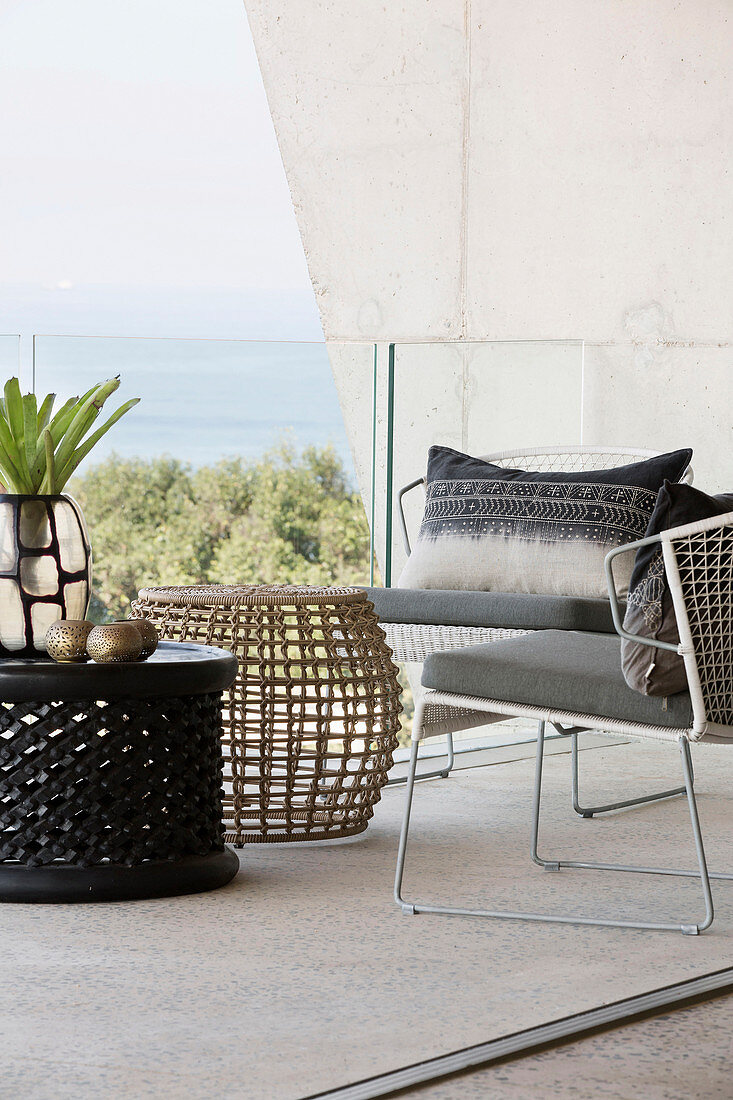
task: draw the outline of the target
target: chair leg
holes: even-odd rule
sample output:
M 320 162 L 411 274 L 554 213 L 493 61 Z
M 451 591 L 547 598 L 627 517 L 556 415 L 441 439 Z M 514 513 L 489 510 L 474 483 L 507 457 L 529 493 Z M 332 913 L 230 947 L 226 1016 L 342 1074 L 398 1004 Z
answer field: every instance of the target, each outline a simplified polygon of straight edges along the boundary
M 683 931 L 693 934 L 707 929 L 712 923 L 714 916 L 714 909 L 710 883 L 710 879 L 699 821 L 696 799 L 694 791 L 694 778 L 690 746 L 687 738 L 680 738 L 679 742 L 685 786 L 701 880 L 706 910 L 705 918 L 698 925 L 696 929 L 683 927 Z M 733 878 L 733 875 L 725 875 L 715 874 L 715 878 Z
M 596 806 L 581 806 L 579 795 L 579 768 L 578 737 L 577 733 L 571 733 L 571 767 L 572 803 L 575 813 L 584 818 L 589 819 L 598 814 L 647 803 L 685 794 L 686 790 L 685 786 L 680 787 L 644 796 Z
M 698 861 L 698 871 L 693 871 L 561 860 L 555 861 L 542 858 L 538 853 L 538 846 L 545 723 L 539 722 L 533 799 L 531 853 L 533 861 L 547 870 L 555 871 L 564 868 L 578 868 L 649 873 L 699 878 L 702 884 L 706 910 L 704 919 L 699 924 L 664 922 L 656 922 L 577 917 L 560 914 L 540 914 L 528 912 L 473 909 L 407 901 L 403 895 L 403 882 L 419 746 L 416 740 L 412 745 L 404 814 L 400 837 L 394 888 L 394 900 L 405 914 L 432 913 L 436 914 L 524 920 L 545 923 L 566 923 L 571 925 L 631 928 L 647 930 L 671 930 L 693 935 L 708 928 L 712 922 L 714 914 L 710 882 L 711 878 L 733 880 L 733 874 L 713 873 L 708 872 L 697 810 L 689 745 L 684 737 L 679 742 L 685 785 Z
M 532 826 L 530 855 L 533 862 L 549 872 L 559 870 L 559 863 L 542 859 L 538 854 L 539 823 L 540 817 L 542 775 L 544 754 L 544 741 L 546 725 L 544 721 L 539 721 L 538 726 L 534 784 L 532 806 Z
M 425 772 L 415 776 L 416 780 L 435 778 L 447 778 L 454 766 L 455 762 L 455 751 L 452 731 L 446 734 L 447 751 L 447 758 L 445 766 L 442 768 Z M 406 784 L 408 781 L 408 777 L 396 777 L 388 780 L 385 786 L 390 786 Z M 419 744 L 419 742 L 414 742 L 414 744 Z
M 414 913 L 416 908 L 402 899 L 402 886 L 413 795 L 419 747 L 419 741 L 413 740 L 411 746 L 411 752 L 408 775 L 406 779 L 406 797 L 404 814 L 401 828 L 394 888 L 394 901 L 402 908 L 403 914 Z

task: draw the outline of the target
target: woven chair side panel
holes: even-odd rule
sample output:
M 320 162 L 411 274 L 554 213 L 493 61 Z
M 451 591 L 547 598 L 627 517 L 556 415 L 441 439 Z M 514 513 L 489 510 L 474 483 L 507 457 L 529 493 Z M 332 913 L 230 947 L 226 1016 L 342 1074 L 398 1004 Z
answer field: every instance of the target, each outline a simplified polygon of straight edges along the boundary
M 528 704 L 511 703 L 504 700 L 495 700 L 472 696 L 466 696 L 432 690 L 425 693 L 425 704 L 432 706 L 448 706 L 457 710 L 464 709 L 493 715 L 496 721 L 506 718 L 526 718 L 575 727 L 579 729 L 611 735 L 619 734 L 642 740 L 650 739 L 667 742 L 675 742 L 682 736 L 694 741 L 691 730 L 651 725 L 629 720 L 602 718 L 593 714 L 560 710 Z M 701 738 L 698 743 L 706 743 L 705 738 Z
M 133 611 L 151 619 L 164 637 L 220 646 L 234 653 L 240 663 L 237 678 L 224 698 L 223 711 L 227 838 L 234 843 L 324 838 L 352 835 L 365 829 L 391 768 L 400 726 L 401 702 L 397 671 L 373 609 L 366 600 L 328 605 L 266 605 L 200 608 L 154 604 L 138 598 Z
M 441 736 L 451 733 L 462 732 L 482 727 L 505 719 L 490 712 L 483 713 L 475 710 L 442 704 L 433 703 L 428 701 L 424 703 L 421 717 L 420 728 L 422 738 Z
M 406 662 L 422 662 L 432 653 L 500 640 L 532 633 L 528 630 L 425 624 L 395 624 L 383 623 L 382 626 L 395 660 Z
M 707 720 L 723 727 L 733 727 L 733 526 L 724 526 L 674 540 L 673 544 L 680 577 L 683 599 L 692 637 L 695 657 Z

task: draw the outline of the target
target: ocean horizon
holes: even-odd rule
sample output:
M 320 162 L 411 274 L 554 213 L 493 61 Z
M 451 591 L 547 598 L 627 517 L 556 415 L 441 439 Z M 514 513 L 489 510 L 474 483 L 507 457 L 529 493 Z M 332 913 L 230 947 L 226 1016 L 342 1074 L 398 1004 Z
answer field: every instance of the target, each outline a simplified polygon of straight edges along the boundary
M 54 309 L 43 308 L 43 300 L 26 291 L 17 309 L 6 310 L 1 323 L 5 333 L 21 332 L 20 357 L 17 337 L 0 337 L 0 358 L 6 378 L 19 372 L 23 389 L 34 387 L 37 394 L 57 392 L 59 402 L 90 387 L 94 382 L 120 374 L 122 383 L 109 408 L 137 395 L 141 400 L 94 449 L 94 464 L 114 453 L 126 458 L 169 455 L 198 468 L 238 454 L 252 460 L 272 448 L 285 436 L 299 450 L 311 445 L 334 446 L 353 480 L 353 464 L 325 343 L 308 312 L 308 303 L 298 294 L 299 330 L 313 334 L 313 341 L 291 340 L 295 317 L 280 324 L 280 340 L 271 336 L 278 329 L 277 310 L 294 296 L 266 292 L 249 299 L 251 311 L 260 308 L 262 339 L 223 338 L 212 334 L 255 330 L 254 318 L 234 314 L 232 299 L 209 294 L 196 304 L 192 294 L 157 294 L 116 305 L 109 292 L 96 302 L 87 295 L 49 295 Z M 36 335 L 34 363 L 31 337 L 44 329 L 60 331 L 61 335 Z M 183 326 L 176 319 L 185 304 L 192 310 Z M 93 336 L 64 335 L 75 330 L 96 332 Z M 138 329 L 147 335 L 118 336 Z M 189 331 L 204 332 L 202 339 L 188 335 Z

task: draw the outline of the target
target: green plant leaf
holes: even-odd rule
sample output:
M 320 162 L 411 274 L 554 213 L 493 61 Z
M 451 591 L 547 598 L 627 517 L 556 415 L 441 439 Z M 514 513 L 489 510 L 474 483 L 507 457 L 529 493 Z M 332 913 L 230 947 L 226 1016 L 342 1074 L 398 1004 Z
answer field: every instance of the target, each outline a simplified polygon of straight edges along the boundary
M 10 430 L 18 447 L 22 446 L 24 429 L 23 402 L 18 377 L 13 377 L 6 382 L 4 389 L 6 415 Z
M 46 470 L 46 457 L 43 432 L 41 438 L 38 442 L 35 461 L 31 469 L 31 479 L 35 492 L 40 492 L 40 486 L 43 482 Z
M 35 394 L 31 393 L 23 396 L 24 440 L 25 456 L 29 471 L 32 471 L 35 460 L 38 426 L 38 412 Z M 31 481 L 34 491 L 38 490 L 31 472 Z
M 19 491 L 27 493 L 34 493 L 30 469 L 26 456 L 24 444 L 24 405 L 19 383 L 17 377 L 13 377 L 6 382 L 4 390 L 8 426 L 15 446 L 15 453 L 9 452 L 21 475 L 21 480 L 25 487 Z
M 48 425 L 49 430 L 54 431 L 54 427 L 74 409 L 75 409 L 79 401 L 79 397 L 71 397 L 55 412 Z
M 54 393 L 49 393 L 43 400 L 38 411 L 37 424 L 37 435 L 41 440 L 44 429 L 48 426 L 56 396 Z
M 74 414 L 75 409 L 79 399 L 75 397 L 68 399 L 46 424 L 41 426 L 42 415 L 46 415 L 46 406 L 48 402 L 48 414 L 50 414 L 55 398 L 55 394 L 48 394 L 39 411 L 38 439 L 33 464 L 31 468 L 31 477 L 34 485 L 41 485 L 46 469 L 46 455 L 43 431 L 46 426 L 51 433 L 54 447 L 59 443 Z
M 0 416 L 0 462 L 3 466 L 4 476 L 8 477 L 12 484 L 5 484 L 10 492 L 20 494 L 33 492 L 29 477 L 26 481 L 22 468 L 21 453 L 14 440 L 8 424 L 4 416 Z
M 54 414 L 55 393 L 46 395 L 39 407 L 34 394 L 22 395 L 18 378 L 11 378 L 6 382 L 0 402 L 0 474 L 9 492 L 29 495 L 40 492 L 57 494 L 82 460 L 109 429 L 138 402 L 138 398 L 128 401 L 115 412 L 102 427 L 88 436 L 106 401 L 120 386 L 119 376 L 95 385 L 80 397 L 69 398 Z
M 117 377 L 101 383 L 92 390 L 87 398 L 78 406 L 78 410 L 75 414 L 57 449 L 55 456 L 57 475 L 57 481 L 59 476 L 58 471 L 63 470 L 71 460 L 72 454 L 99 414 L 107 398 L 119 388 L 120 381 Z
M 140 402 L 141 398 L 134 398 L 119 407 L 102 426 L 87 439 L 85 443 L 75 450 L 66 466 L 57 474 L 57 491 L 60 492 L 80 463 L 112 426 L 133 407 Z
M 2 450 L 0 450 L 0 476 L 6 492 L 12 494 L 17 494 L 23 492 L 23 488 L 19 480 L 20 476 L 16 468 L 10 464 L 7 454 Z
M 51 433 L 54 443 L 54 448 L 58 446 L 65 432 L 69 426 L 74 416 L 79 399 L 75 397 L 69 399 L 56 413 L 47 427 Z M 43 444 L 41 440 L 39 446 Z
M 98 383 L 93 386 L 87 391 L 81 397 L 76 399 L 78 404 L 83 404 L 95 391 L 102 383 Z M 119 380 L 119 375 L 115 377 Z
M 52 436 L 49 430 L 46 428 L 42 434 L 45 456 L 45 471 L 40 488 L 40 493 L 45 494 L 54 495 L 59 491 L 55 483 L 55 475 L 54 448 Z

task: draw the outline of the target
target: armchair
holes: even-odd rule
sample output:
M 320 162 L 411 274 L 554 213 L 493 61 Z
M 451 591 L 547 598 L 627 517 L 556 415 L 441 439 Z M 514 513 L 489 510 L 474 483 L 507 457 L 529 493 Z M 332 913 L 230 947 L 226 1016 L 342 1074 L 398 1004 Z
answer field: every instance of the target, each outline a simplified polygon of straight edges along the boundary
M 733 741 L 733 512 L 683 526 L 611 551 L 605 560 L 614 621 L 619 633 L 650 647 L 675 649 L 683 658 L 689 690 L 664 699 L 642 695 L 627 687 L 621 672 L 619 639 L 615 635 L 550 631 L 432 655 L 426 661 L 423 678 L 426 690 L 416 713 L 394 891 L 395 900 L 405 913 L 436 913 L 648 929 L 675 930 L 692 936 L 710 927 L 714 914 L 710 879 L 733 880 L 733 874 L 708 871 L 696 800 L 690 745 Z M 475 909 L 405 900 L 402 887 L 419 746 L 430 726 L 429 707 L 441 707 L 536 719 L 538 728 L 530 849 L 532 862 L 548 871 L 577 868 L 700 878 L 705 909 L 701 919 L 674 922 Z M 538 853 L 544 739 L 547 722 L 566 737 L 588 730 L 674 744 L 678 746 L 698 865 L 696 870 L 605 863 L 591 860 L 556 860 Z M 618 555 L 652 543 L 660 543 L 680 637 L 679 646 L 627 634 L 623 628 L 613 583 L 612 563 Z
M 420 681 L 420 667 L 431 654 L 525 635 L 559 621 L 562 628 L 614 632 L 608 604 L 593 608 L 577 606 L 578 601 L 567 600 L 563 609 L 559 597 L 552 609 L 552 622 L 546 617 L 547 603 L 542 604 L 542 615 L 525 601 L 520 617 L 515 614 L 519 601 L 511 602 L 515 612 L 512 622 L 491 620 L 492 625 L 478 625 L 476 619 L 466 620 L 467 595 L 475 611 L 485 594 L 455 593 L 453 606 L 429 593 L 424 594 L 431 602 L 430 613 L 410 617 L 405 611 L 404 589 L 373 589 L 370 593 L 395 660 L 405 663 L 425 736 L 446 735 L 447 759 L 436 769 L 422 772 L 417 778 L 446 777 L 453 768 L 455 760 L 454 732 L 502 720 L 506 715 L 490 715 L 484 710 L 440 702 L 432 695 L 425 697 Z M 548 472 L 592 471 L 631 463 L 654 457 L 660 452 L 637 447 L 594 445 L 554 445 L 496 452 L 480 456 L 483 460 L 505 467 Z M 681 793 L 683 788 L 659 792 L 609 805 L 582 805 L 580 799 L 577 737 L 572 737 L 571 797 L 575 812 L 584 817 Z M 411 554 L 411 543 L 404 507 L 405 497 L 426 482 L 424 475 L 403 486 L 397 494 L 397 521 L 407 555 Z M 693 469 L 689 466 L 681 480 L 692 484 Z M 405 779 L 397 778 L 389 783 L 403 783 Z

